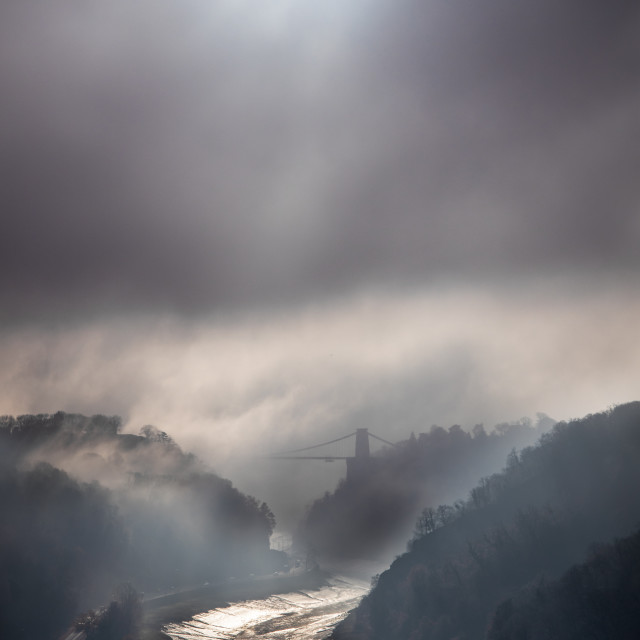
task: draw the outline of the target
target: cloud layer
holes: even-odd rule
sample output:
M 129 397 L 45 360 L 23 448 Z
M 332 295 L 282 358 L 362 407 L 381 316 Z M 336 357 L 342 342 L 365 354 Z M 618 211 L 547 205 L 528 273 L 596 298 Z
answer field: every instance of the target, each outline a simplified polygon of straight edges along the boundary
M 7 215 L 0 267 L 4 316 L 103 314 L 112 310 L 222 311 L 306 302 L 367 287 L 431 286 L 434 282 L 479 283 L 507 274 L 518 279 L 528 273 L 637 271 L 640 196 L 635 169 L 639 165 L 640 93 L 637 86 L 639 12 L 634 2 L 524 2 L 385 2 L 307 3 L 283 0 L 258 9 L 250 2 L 116 2 L 80 6 L 70 2 L 45 7 L 28 3 L 2 8 L 2 79 L 5 104 L 0 132 L 5 177 L 0 198 Z

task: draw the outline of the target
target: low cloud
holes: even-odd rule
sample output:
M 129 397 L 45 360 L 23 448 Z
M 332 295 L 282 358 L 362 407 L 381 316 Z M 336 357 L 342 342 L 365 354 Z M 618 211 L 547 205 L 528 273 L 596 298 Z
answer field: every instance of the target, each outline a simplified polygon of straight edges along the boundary
M 368 427 L 386 439 L 399 439 L 435 424 L 491 425 L 543 411 L 561 420 L 631 399 L 636 387 L 640 352 L 630 339 L 638 307 L 623 289 L 598 297 L 587 294 L 568 300 L 557 294 L 552 302 L 533 287 L 528 295 L 496 290 L 493 295 L 456 291 L 406 296 L 375 294 L 329 308 L 301 310 L 286 317 L 278 315 L 237 323 L 195 322 L 187 327 L 183 319 L 168 318 L 161 322 L 150 317 L 66 330 L 16 330 L 3 334 L 2 404 L 7 413 L 67 411 L 121 413 L 133 432 L 149 422 L 170 433 L 184 447 L 219 465 L 236 455 L 303 446 L 348 433 L 358 427 Z

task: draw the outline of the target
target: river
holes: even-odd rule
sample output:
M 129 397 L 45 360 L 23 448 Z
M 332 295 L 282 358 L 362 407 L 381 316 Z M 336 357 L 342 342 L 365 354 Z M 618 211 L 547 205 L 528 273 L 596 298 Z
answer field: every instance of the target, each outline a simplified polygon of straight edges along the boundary
M 261 600 L 248 600 L 199 614 L 187 621 L 167 625 L 163 631 L 174 640 L 222 640 L 259 637 L 265 640 L 320 640 L 328 638 L 336 624 L 345 617 L 348 611 L 355 607 L 370 588 L 370 582 L 364 579 L 337 575 L 328 579 L 328 584 L 317 589 L 307 589 L 283 594 L 273 595 Z

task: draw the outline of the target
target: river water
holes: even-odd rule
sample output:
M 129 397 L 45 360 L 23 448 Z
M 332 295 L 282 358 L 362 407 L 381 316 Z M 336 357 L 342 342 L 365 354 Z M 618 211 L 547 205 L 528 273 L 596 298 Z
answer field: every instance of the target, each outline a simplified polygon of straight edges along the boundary
M 318 589 L 297 591 L 290 593 L 274 595 L 262 600 L 243 601 L 197 615 L 189 621 L 169 625 L 163 630 L 174 640 L 222 640 L 259 637 L 265 640 L 320 640 L 328 638 L 336 624 L 346 616 L 347 612 L 354 608 L 370 588 L 370 582 L 362 579 L 342 576 L 331 577 L 327 585 Z

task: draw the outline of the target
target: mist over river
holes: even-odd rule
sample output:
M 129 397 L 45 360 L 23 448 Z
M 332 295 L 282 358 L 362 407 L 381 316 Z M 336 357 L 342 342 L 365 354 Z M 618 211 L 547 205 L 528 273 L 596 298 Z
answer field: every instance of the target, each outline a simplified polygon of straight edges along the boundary
M 225 640 L 233 638 L 248 638 L 259 637 L 268 640 L 295 640 L 328 638 L 336 624 L 346 616 L 347 612 L 354 608 L 370 588 L 370 582 L 364 579 L 337 575 L 328 579 L 327 585 L 316 589 L 307 589 L 270 596 L 264 599 L 242 601 L 196 615 L 191 620 L 167 625 L 163 630 L 174 640 Z

